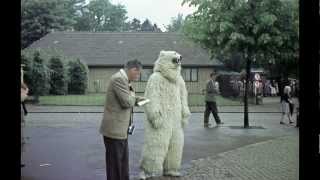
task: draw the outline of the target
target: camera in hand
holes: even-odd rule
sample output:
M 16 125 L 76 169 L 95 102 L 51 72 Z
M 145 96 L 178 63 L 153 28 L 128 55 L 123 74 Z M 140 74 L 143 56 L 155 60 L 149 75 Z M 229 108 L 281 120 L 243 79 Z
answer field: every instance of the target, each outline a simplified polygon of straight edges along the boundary
M 134 92 L 134 90 L 132 86 L 130 84 L 129 86 L 129 90 L 133 92 Z
M 128 134 L 131 135 L 133 134 L 135 127 L 134 125 L 130 125 L 128 129 Z

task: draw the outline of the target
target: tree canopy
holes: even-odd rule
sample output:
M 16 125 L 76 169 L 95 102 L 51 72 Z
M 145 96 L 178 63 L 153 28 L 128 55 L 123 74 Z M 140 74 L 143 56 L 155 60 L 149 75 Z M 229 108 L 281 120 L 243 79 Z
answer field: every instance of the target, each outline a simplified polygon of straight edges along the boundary
M 183 14 L 178 13 L 180 14 L 176 15 L 178 16 L 176 17 L 171 18 L 171 20 L 170 24 L 166 27 L 166 31 L 171 32 L 180 32 L 182 29 L 184 21 Z
M 197 10 L 192 14 L 186 17 L 184 24 L 183 32 L 187 37 L 200 44 L 210 52 L 212 57 L 220 57 L 219 59 L 224 60 L 228 59 L 235 53 L 240 53 L 246 64 L 246 78 L 244 100 L 244 127 L 249 127 L 248 114 L 248 97 L 249 79 L 252 62 L 257 62 L 262 66 L 267 64 L 271 61 L 277 63 L 278 67 L 282 67 L 286 65 L 285 61 L 293 62 L 297 64 L 298 52 L 298 2 L 295 0 L 290 1 L 280 0 L 184 0 L 182 4 L 187 3 L 191 6 L 196 6 Z M 281 68 L 281 72 L 282 76 L 286 76 L 288 72 Z
M 204 0 L 200 1 L 196 0 L 184 0 L 184 3 L 190 3 L 198 8 L 196 12 L 186 18 L 185 22 L 184 31 L 185 35 L 190 38 L 199 43 L 211 53 L 212 57 L 222 56 L 226 59 L 230 58 L 234 52 L 238 52 L 242 53 L 242 57 L 250 56 L 251 60 L 257 60 L 263 66 L 267 65 L 270 59 L 279 64 L 285 61 L 297 62 L 298 48 L 298 4 L 296 0 L 292 1 L 270 0 Z
M 101 32 L 103 31 L 114 32 L 132 31 L 137 32 L 142 31 L 161 32 L 161 31 L 156 24 L 152 24 L 150 20 L 146 19 L 143 23 L 135 17 L 132 21 L 128 21 L 126 6 L 119 4 L 113 4 L 108 0 L 91 0 L 90 2 L 86 2 L 86 0 L 21 0 L 21 49 L 25 48 L 35 41 L 36 41 L 53 31 L 78 31 Z
M 109 0 L 91 0 L 90 3 L 81 7 L 79 12 L 76 18 L 77 21 L 75 25 L 75 30 L 82 31 L 90 31 L 94 32 L 105 31 L 121 31 L 125 26 L 125 22 L 127 18 L 126 13 L 127 15 L 127 11 L 124 6 L 119 4 L 117 5 L 112 4 Z
M 28 46 L 28 45 L 44 36 L 53 30 L 71 30 L 73 25 L 75 21 L 73 14 L 76 10 L 74 5 L 79 2 L 75 0 L 71 1 L 67 0 L 22 0 L 21 3 L 21 47 L 22 49 Z

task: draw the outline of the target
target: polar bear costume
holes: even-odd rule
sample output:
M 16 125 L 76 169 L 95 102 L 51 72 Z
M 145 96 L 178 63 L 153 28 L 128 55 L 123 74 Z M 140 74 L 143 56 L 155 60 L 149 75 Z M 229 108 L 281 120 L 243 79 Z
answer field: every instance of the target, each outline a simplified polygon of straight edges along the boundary
M 180 176 L 179 172 L 180 168 L 184 143 L 184 135 L 183 128 L 187 125 L 190 112 L 187 100 L 188 96 L 185 84 L 180 72 L 181 70 L 181 55 L 174 51 L 161 51 L 154 65 L 153 73 L 148 80 L 145 92 L 145 97 L 150 99 L 150 103 L 145 105 L 145 113 L 146 117 L 144 121 L 144 143 L 142 153 L 142 158 L 140 163 L 140 167 L 142 171 L 140 174 L 140 179 L 144 179 L 148 177 L 159 175 Z

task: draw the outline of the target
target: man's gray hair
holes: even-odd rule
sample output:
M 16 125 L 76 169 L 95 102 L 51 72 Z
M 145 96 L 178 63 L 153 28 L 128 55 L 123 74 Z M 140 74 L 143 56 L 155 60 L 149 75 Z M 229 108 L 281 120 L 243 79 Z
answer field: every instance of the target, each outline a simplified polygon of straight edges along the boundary
M 129 69 L 133 68 L 142 69 L 142 63 L 136 59 L 132 60 L 127 61 L 124 67 L 125 69 Z

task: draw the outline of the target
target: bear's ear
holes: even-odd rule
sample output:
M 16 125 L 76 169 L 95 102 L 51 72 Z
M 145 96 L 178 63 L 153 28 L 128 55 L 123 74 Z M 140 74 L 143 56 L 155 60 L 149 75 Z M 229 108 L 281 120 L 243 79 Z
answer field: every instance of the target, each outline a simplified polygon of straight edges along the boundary
M 163 50 L 161 50 L 159 56 L 164 56 L 165 55 L 165 51 Z

